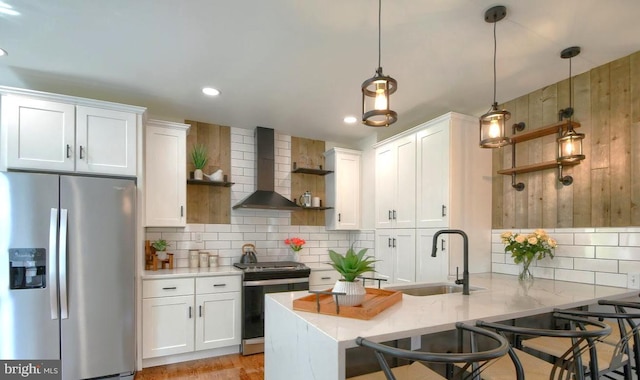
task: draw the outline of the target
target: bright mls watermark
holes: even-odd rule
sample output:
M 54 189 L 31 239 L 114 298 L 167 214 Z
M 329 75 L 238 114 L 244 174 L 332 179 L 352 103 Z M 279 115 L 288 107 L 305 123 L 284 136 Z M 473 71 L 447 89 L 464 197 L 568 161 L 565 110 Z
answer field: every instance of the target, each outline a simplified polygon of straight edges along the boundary
M 53 380 L 62 380 L 61 369 L 61 360 L 0 360 L 0 380 L 30 379 Z

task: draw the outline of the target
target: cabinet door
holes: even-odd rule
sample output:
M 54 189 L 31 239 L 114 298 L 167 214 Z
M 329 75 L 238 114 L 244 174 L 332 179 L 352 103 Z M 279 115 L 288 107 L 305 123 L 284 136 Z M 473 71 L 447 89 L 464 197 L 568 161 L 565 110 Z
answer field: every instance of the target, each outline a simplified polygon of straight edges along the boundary
M 416 281 L 421 282 L 443 282 L 448 280 L 448 274 L 449 252 L 447 235 L 440 235 L 437 245 L 436 257 L 432 257 L 433 239 L 434 234 L 440 229 L 418 229 L 416 239 Z
M 395 228 L 410 228 L 415 227 L 415 222 L 416 212 L 415 208 L 416 190 L 416 152 L 415 135 L 411 135 L 396 141 L 396 157 L 394 170 L 396 174 L 396 182 L 395 186 L 396 192 L 394 199 L 393 215 Z
M 226 293 L 196 295 L 197 315 L 197 320 L 195 328 L 196 338 L 196 350 L 210 349 L 240 344 L 241 340 L 241 292 L 230 292 Z
M 382 146 L 378 147 L 375 152 L 376 157 L 375 162 L 375 218 L 376 228 L 393 228 L 393 211 L 395 195 L 396 177 L 395 169 L 396 153 L 393 142 Z
M 417 228 L 449 227 L 449 163 L 449 144 L 450 138 L 448 118 L 422 131 L 417 133 L 417 176 L 418 180 L 417 189 Z M 471 188 L 466 190 L 473 191 Z
M 389 282 L 393 282 L 394 263 L 393 250 L 393 235 L 392 230 L 386 229 L 376 230 L 375 245 L 375 257 L 377 261 L 375 262 L 376 277 L 387 279 Z
M 8 95 L 2 98 L 2 126 L 7 132 L 7 168 L 34 169 L 71 172 L 75 169 L 74 159 L 75 139 L 74 127 L 75 123 L 75 109 L 73 105 Z
M 336 160 L 336 206 L 335 204 L 338 219 L 337 224 L 339 230 L 357 230 L 360 226 L 360 156 L 354 154 L 338 153 Z
M 194 322 L 193 295 L 184 296 L 153 298 L 143 299 L 142 311 L 143 315 L 143 358 L 148 358 L 194 351 Z
M 179 129 L 156 125 L 151 123 L 146 127 L 145 146 L 145 204 L 146 226 L 173 226 L 180 227 L 186 225 L 186 128 Z
M 414 229 L 400 229 L 398 230 L 394 230 L 393 242 L 392 243 L 394 251 L 394 277 L 393 282 L 415 282 L 416 278 L 416 241 L 415 243 L 416 233 Z
M 76 106 L 76 131 L 77 135 L 75 158 L 76 156 L 76 170 L 80 172 L 132 176 L 136 176 L 136 140 L 137 114 L 82 106 Z

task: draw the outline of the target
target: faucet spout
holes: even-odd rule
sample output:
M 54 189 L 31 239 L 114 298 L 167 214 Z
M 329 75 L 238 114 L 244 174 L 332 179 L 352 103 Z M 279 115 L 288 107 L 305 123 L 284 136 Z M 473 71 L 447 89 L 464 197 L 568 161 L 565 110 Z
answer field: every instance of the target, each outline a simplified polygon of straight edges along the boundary
M 432 257 L 436 257 L 437 245 L 437 241 L 438 237 L 442 234 L 457 234 L 462 236 L 463 240 L 463 259 L 464 263 L 463 270 L 463 279 L 461 280 L 456 279 L 456 284 L 463 284 L 463 295 L 469 295 L 469 273 L 468 269 L 469 265 L 468 248 L 468 236 L 464 231 L 456 229 L 446 229 L 438 231 L 434 234 L 433 240 L 432 251 Z

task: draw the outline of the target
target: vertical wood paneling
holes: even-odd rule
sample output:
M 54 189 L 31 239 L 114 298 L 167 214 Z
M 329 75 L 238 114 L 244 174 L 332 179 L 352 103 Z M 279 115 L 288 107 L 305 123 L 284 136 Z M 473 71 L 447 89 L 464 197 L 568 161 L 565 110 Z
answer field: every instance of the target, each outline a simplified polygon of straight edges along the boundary
M 499 229 L 503 228 L 503 210 L 505 199 L 503 190 L 504 176 L 497 174 L 498 170 L 502 169 L 501 160 L 502 149 L 492 149 L 492 201 L 492 229 Z M 513 210 L 513 205 L 510 206 L 509 210 Z
M 291 162 L 300 167 L 317 169 L 324 166 L 324 160 L 325 142 L 320 140 L 314 140 L 301 138 L 291 136 Z M 291 192 L 292 200 L 297 200 L 306 191 L 310 191 L 313 196 L 319 196 L 323 203 L 326 199 L 325 194 L 325 181 L 324 176 L 320 176 L 308 174 L 291 173 Z M 325 212 L 317 210 L 299 210 L 291 213 L 291 225 L 302 225 L 325 226 Z
M 187 139 L 187 170 L 190 174 L 194 169 L 191 159 L 191 153 L 195 144 L 203 144 L 207 147 L 208 161 L 202 172 L 210 174 L 220 168 L 229 177 L 231 169 L 230 148 L 230 131 L 229 127 L 188 120 L 184 122 L 191 125 Z M 230 207 L 231 199 L 230 188 L 189 184 L 187 188 L 187 223 L 224 224 L 230 224 Z
M 590 73 L 589 72 L 576 76 L 573 80 L 573 87 L 574 119 L 582 124 L 579 133 L 584 133 L 586 136 L 583 142 L 583 151 L 586 157 L 579 165 L 575 166 L 568 171 L 573 177 L 574 181 L 571 186 L 573 193 L 573 227 L 588 227 L 592 226 L 591 219 L 591 160 L 592 153 L 591 148 L 591 142 L 593 138 L 591 131 L 591 92 L 590 88 L 591 84 Z
M 610 226 L 610 176 L 609 172 L 610 156 L 610 64 L 607 64 L 592 70 L 591 77 L 591 101 L 592 107 L 591 111 L 592 119 L 592 143 L 591 147 L 592 151 L 591 159 L 592 171 L 592 205 L 591 209 L 592 217 L 592 223 L 598 226 L 606 227 Z
M 509 190 L 514 199 L 515 205 L 513 218 L 515 222 L 514 228 L 526 228 L 528 221 L 528 188 L 525 184 L 525 188 L 523 191 L 519 192 L 509 186 Z M 528 126 L 529 124 L 529 96 L 526 95 L 515 99 L 516 110 L 514 123 L 523 122 Z M 526 150 L 527 145 L 517 144 L 516 154 L 516 163 L 520 165 L 528 163 L 528 151 Z M 516 183 L 521 182 L 526 183 L 526 175 L 521 175 L 516 177 Z M 510 184 L 511 181 L 510 177 L 506 176 Z
M 640 51 L 631 55 L 593 69 L 573 78 L 573 92 L 574 120 L 581 124 L 580 132 L 586 135 L 582 148 L 586 159 L 576 166 L 565 168 L 564 174 L 574 177 L 573 185 L 563 186 L 557 182 L 557 171 L 550 169 L 543 171 L 518 175 L 517 180 L 526 184 L 525 192 L 515 192 L 510 185 L 510 177 L 506 176 L 494 189 L 494 197 L 501 197 L 501 213 L 494 212 L 494 226 L 524 228 L 640 226 Z M 506 103 L 514 116 L 513 122 L 526 121 L 528 131 L 556 122 L 558 110 L 569 106 L 569 80 L 565 79 L 555 85 L 551 85 Z M 555 159 L 555 136 L 549 136 L 517 144 L 516 161 L 518 166 Z M 498 166 L 505 168 L 511 165 L 510 149 L 504 149 L 492 157 L 501 164 L 493 166 L 495 171 Z
M 543 189 L 542 172 L 537 172 L 527 173 L 528 180 L 524 181 L 528 189 L 528 215 L 527 222 L 529 226 L 535 225 L 540 227 L 542 223 Z M 534 92 L 529 95 L 529 123 L 527 129 L 532 130 L 537 129 L 544 125 L 542 123 L 543 114 L 542 110 L 543 90 L 541 89 Z M 542 139 L 534 139 L 527 142 L 529 163 L 541 162 L 543 160 L 542 153 Z M 518 150 L 520 146 L 526 144 L 518 144 Z
M 541 177 L 542 197 L 541 205 L 542 207 L 542 228 L 555 228 L 557 223 L 558 193 L 557 171 L 550 169 L 539 172 Z M 542 126 L 544 126 L 555 123 L 558 118 L 557 85 L 553 84 L 543 89 L 542 104 Z M 539 161 L 550 161 L 556 159 L 557 144 L 555 135 L 549 135 L 541 138 L 542 148 L 542 159 Z
M 630 207 L 630 225 L 636 226 L 640 225 L 640 52 L 630 56 L 630 109 L 631 117 L 630 124 L 631 146 L 631 158 L 630 171 L 631 184 Z
M 631 139 L 630 127 L 629 57 L 625 57 L 611 63 L 610 74 L 610 147 L 611 151 L 610 160 L 611 217 L 610 226 L 630 226 L 631 181 L 630 179 L 631 167 L 630 155 Z

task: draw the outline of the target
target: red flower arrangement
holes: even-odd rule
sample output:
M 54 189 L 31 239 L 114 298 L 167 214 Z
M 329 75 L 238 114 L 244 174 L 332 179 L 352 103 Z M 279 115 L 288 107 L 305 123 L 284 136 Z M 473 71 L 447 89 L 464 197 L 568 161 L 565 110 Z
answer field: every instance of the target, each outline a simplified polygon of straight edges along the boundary
M 284 243 L 288 245 L 293 251 L 297 252 L 301 250 L 303 245 L 307 242 L 305 240 L 300 238 L 294 237 L 295 238 L 290 238 L 284 240 Z

